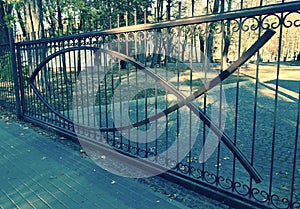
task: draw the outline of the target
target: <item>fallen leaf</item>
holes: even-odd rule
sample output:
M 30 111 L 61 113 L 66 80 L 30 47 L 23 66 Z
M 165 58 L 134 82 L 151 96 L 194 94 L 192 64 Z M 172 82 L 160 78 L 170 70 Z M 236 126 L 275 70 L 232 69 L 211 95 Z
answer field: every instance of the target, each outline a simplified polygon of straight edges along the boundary
M 231 158 L 227 157 L 222 158 L 225 160 L 229 160 Z
M 181 165 L 180 170 L 184 171 L 185 170 L 185 166 L 182 166 Z
M 178 194 L 173 194 L 170 198 L 172 199 L 176 199 L 178 196 Z

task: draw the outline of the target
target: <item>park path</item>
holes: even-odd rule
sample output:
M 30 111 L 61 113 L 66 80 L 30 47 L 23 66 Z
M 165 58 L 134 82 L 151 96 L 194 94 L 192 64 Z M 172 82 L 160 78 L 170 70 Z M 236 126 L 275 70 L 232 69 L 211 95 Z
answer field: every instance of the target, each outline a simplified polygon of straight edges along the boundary
M 177 188 L 173 184 L 162 179 L 156 182 L 157 186 L 151 181 L 152 186 L 146 183 L 149 179 L 141 180 L 125 178 L 114 175 L 104 170 L 97 166 L 89 159 L 80 153 L 80 146 L 75 143 L 61 137 L 48 134 L 41 129 L 32 127 L 28 124 L 14 121 L 0 119 L 0 164 L 1 168 L 0 183 L 0 209 L 6 209 L 19 208 L 23 209 L 32 208 L 53 208 L 55 209 L 66 208 L 78 209 L 85 208 L 91 209 L 96 208 L 111 209 L 116 208 L 120 209 L 131 208 L 143 209 L 152 208 L 178 209 L 191 208 L 230 208 L 221 203 L 214 201 L 202 196 L 197 196 L 189 194 L 183 189 Z M 177 192 L 172 191 L 167 195 L 167 186 L 172 190 L 176 188 Z M 184 200 L 188 198 L 188 202 Z M 189 207 L 185 206 L 189 203 Z

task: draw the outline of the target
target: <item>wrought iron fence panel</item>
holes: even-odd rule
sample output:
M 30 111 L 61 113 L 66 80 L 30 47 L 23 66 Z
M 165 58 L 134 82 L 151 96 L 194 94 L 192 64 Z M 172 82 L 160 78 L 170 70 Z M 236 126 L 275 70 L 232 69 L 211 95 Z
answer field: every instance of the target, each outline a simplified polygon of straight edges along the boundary
M 29 121 L 45 125 L 70 135 L 108 147 L 127 155 L 170 170 L 169 172 L 185 183 L 195 184 L 204 191 L 217 194 L 226 201 L 267 208 L 300 208 L 299 186 L 300 182 L 299 147 L 299 136 L 300 50 L 297 35 L 299 31 L 300 4 L 297 2 L 287 3 L 218 14 L 208 14 L 203 16 L 151 24 L 136 25 L 83 34 L 41 40 L 20 42 L 17 46 L 22 85 L 21 90 L 24 118 Z M 270 29 L 276 32 L 272 39 Z

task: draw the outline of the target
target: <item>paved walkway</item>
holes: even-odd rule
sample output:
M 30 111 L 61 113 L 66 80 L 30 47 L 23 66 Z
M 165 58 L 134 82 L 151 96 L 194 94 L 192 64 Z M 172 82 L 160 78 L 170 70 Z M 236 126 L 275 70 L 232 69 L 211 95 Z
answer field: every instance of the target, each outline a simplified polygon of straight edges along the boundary
M 15 122 L 7 121 L 0 119 L 0 164 L 1 168 L 0 183 L 0 208 L 6 209 L 19 208 L 23 209 L 30 208 L 52 208 L 56 209 L 65 208 L 77 209 L 86 208 L 90 209 L 97 208 L 111 209 L 116 208 L 120 209 L 135 208 L 141 209 L 154 208 L 158 209 L 163 208 L 169 209 L 176 208 L 230 208 L 226 206 L 202 196 L 192 195 L 193 200 L 186 201 L 177 201 L 175 194 L 166 195 L 166 192 L 159 192 L 162 188 L 153 189 L 142 181 L 120 177 L 107 172 L 94 164 L 91 160 L 83 157 L 75 143 L 60 139 L 58 136 L 48 135 L 40 130 L 40 133 L 36 130 L 26 124 L 22 124 Z M 183 194 L 191 195 L 186 193 L 182 194 L 181 200 L 185 198 Z M 62 144 L 58 141 L 64 141 Z M 165 182 L 162 178 L 160 181 Z

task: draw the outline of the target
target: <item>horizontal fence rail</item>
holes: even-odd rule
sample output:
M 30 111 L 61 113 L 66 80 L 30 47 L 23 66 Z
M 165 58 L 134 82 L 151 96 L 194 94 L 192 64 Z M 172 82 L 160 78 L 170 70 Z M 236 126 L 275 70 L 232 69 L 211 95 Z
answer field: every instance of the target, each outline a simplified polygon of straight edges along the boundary
M 81 34 L 16 43 L 18 71 L 12 71 L 14 64 L 11 58 L 14 52 L 9 46 L 0 46 L 0 104 L 14 109 L 20 103 L 22 115 L 25 120 L 48 127 L 76 138 L 86 147 L 90 157 L 102 166 L 110 160 L 104 156 L 115 152 L 117 163 L 120 156 L 125 157 L 147 170 L 156 168 L 155 172 L 168 171 L 169 176 L 185 185 L 213 196 L 237 207 L 284 208 L 300 208 L 299 120 L 300 116 L 300 44 L 297 35 L 300 31 L 300 2 L 292 2 L 259 7 L 150 24 L 143 24 Z M 21 102 L 15 97 L 14 90 L 15 79 L 18 72 L 19 78 Z M 142 171 L 136 169 L 135 175 Z
M 54 40 L 62 40 L 82 38 L 84 37 L 95 36 L 109 35 L 141 31 L 155 29 L 162 29 L 170 27 L 190 25 L 193 24 L 197 24 L 213 22 L 225 20 L 233 20 L 239 18 L 247 18 L 256 16 L 261 15 L 269 15 L 282 12 L 298 12 L 299 1 L 292 2 L 283 4 L 260 6 L 252 8 L 246 8 L 238 10 L 229 11 L 221 13 L 215 14 L 207 14 L 199 16 L 193 17 L 188 17 L 176 20 L 168 21 L 153 23 L 148 23 L 145 19 L 143 24 L 133 25 L 124 27 L 120 27 L 110 28 L 105 30 L 93 32 L 79 33 L 75 35 L 71 35 L 62 37 L 55 37 Z M 43 42 L 48 39 L 47 38 L 39 40 L 32 40 L 36 41 Z M 22 41 L 24 44 L 30 40 L 30 39 L 26 41 Z M 109 23 L 111 20 L 108 20 Z M 128 22 L 125 23 L 128 25 Z

